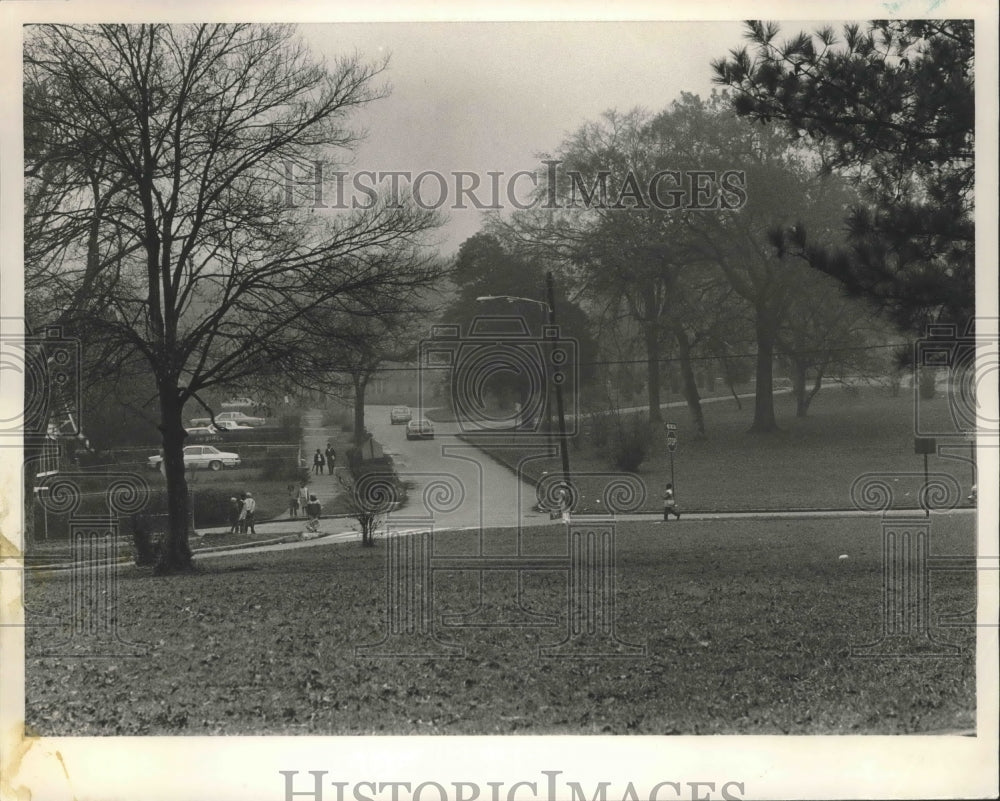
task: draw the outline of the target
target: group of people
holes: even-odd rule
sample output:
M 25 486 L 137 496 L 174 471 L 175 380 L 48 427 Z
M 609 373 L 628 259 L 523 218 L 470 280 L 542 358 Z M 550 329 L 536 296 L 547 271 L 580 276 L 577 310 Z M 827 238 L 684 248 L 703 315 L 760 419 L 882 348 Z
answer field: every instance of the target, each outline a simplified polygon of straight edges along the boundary
M 330 475 L 334 474 L 337 456 L 333 448 L 328 441 L 325 451 L 318 448 L 315 453 L 313 459 L 313 474 L 322 475 L 325 467 Z
M 572 504 L 568 490 L 564 487 L 560 487 L 556 492 L 556 505 L 550 512 L 550 519 L 556 519 L 561 517 L 564 523 L 570 523 L 570 509 Z M 663 494 L 663 522 L 667 522 L 673 514 L 678 521 L 682 515 L 678 510 L 672 483 L 667 482 Z
M 297 519 L 301 510 L 309 520 L 307 524 L 307 530 L 313 532 L 318 530 L 319 521 L 322 511 L 322 507 L 315 494 L 309 493 L 307 483 L 303 482 L 300 486 L 288 485 L 289 501 L 289 515 L 291 519 Z
M 256 534 L 255 527 L 256 501 L 250 492 L 245 492 L 230 498 L 230 510 L 231 534 Z

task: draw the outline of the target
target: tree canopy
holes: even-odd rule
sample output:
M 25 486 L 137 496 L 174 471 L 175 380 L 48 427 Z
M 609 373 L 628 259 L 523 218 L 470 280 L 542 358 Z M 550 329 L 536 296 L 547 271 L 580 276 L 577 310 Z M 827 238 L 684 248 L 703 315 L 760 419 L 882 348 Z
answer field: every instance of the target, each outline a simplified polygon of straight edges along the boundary
M 290 26 L 265 25 L 41 25 L 27 30 L 25 52 L 26 281 L 29 315 L 55 315 L 90 347 L 104 347 L 108 364 L 142 357 L 156 383 L 171 522 L 164 570 L 190 565 L 186 526 L 188 500 L 182 458 L 184 405 L 205 389 L 296 369 L 310 369 L 296 334 L 297 323 L 318 307 L 345 319 L 390 313 L 407 304 L 412 291 L 434 281 L 439 271 L 427 261 L 400 262 L 440 220 L 434 214 L 388 198 L 362 210 L 336 215 L 320 215 L 287 202 L 286 174 L 343 157 L 358 139 L 346 122 L 352 112 L 385 93 L 376 82 L 384 66 L 349 57 L 329 66 L 313 59 Z
M 775 23 L 746 22 L 746 36 L 751 44 L 713 62 L 717 82 L 733 88 L 736 113 L 766 124 L 775 123 L 815 147 L 825 169 L 849 172 L 865 191 L 865 201 L 851 208 L 847 218 L 851 247 L 837 250 L 814 246 L 803 229 L 787 243 L 854 293 L 875 300 L 901 328 L 918 329 L 932 320 L 963 323 L 974 314 L 974 25 L 972 20 L 875 20 L 864 25 L 844 24 L 840 38 L 830 26 L 778 42 L 779 28 Z

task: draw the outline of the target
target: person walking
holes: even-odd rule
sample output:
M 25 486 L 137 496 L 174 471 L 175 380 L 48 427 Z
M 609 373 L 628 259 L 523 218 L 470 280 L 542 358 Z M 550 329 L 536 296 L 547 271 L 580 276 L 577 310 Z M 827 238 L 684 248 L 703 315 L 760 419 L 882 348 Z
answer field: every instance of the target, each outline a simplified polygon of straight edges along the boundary
M 668 521 L 671 514 L 675 515 L 676 519 L 679 520 L 681 516 L 676 507 L 676 502 L 672 485 L 671 483 L 667 483 L 665 487 L 663 495 L 664 513 L 664 522 Z
M 240 522 L 242 507 L 242 501 L 235 496 L 230 499 L 229 517 L 231 526 L 229 534 L 235 534 L 239 532 Z
M 246 533 L 247 497 L 247 493 L 241 493 L 239 500 L 240 506 L 238 518 L 238 531 L 241 535 Z
M 325 453 L 327 470 L 328 474 L 333 475 L 336 461 L 336 452 L 328 442 Z
M 299 510 L 299 490 L 293 483 L 287 486 L 288 495 L 289 513 L 290 519 L 297 519 Z
M 251 493 L 247 491 L 244 504 L 245 514 L 245 521 L 244 531 L 256 535 L 255 525 L 256 502 Z
M 313 462 L 314 474 L 322 475 L 325 462 L 324 456 L 321 450 L 317 448 L 316 453 L 315 451 Z
M 318 531 L 320 516 L 322 512 L 322 507 L 314 494 L 309 496 L 309 501 L 306 505 L 305 510 L 309 520 L 307 527 L 307 531 L 314 533 Z

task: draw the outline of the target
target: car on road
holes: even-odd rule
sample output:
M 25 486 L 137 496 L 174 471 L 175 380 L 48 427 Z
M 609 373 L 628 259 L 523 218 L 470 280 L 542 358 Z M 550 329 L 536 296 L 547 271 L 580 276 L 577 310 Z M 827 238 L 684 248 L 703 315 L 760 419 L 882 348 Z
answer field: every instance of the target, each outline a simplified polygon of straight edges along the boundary
M 222 437 L 214 426 L 203 426 L 187 428 L 185 430 L 191 440 L 200 442 L 221 441 Z
M 221 420 L 216 417 L 216 426 L 220 429 L 228 431 L 247 430 L 253 430 L 253 426 L 243 424 L 233 420 Z
M 253 407 L 257 404 L 251 399 L 246 397 L 236 397 L 223 401 L 221 404 L 222 408 L 237 409 L 247 407 Z
M 409 423 L 412 419 L 412 410 L 407 406 L 393 406 L 390 412 L 390 421 L 392 425 Z
M 407 440 L 420 439 L 434 439 L 434 426 L 429 420 L 423 419 L 418 419 L 407 422 L 406 435 Z
M 191 445 L 183 448 L 183 457 L 185 469 L 209 469 L 215 471 L 221 471 L 224 467 L 235 468 L 240 466 L 241 461 L 238 454 L 230 452 L 223 452 L 210 445 Z M 162 453 L 148 458 L 147 465 L 151 470 L 160 470 L 163 459 Z
M 216 423 L 231 421 L 244 425 L 254 427 L 266 425 L 266 419 L 258 417 L 249 416 L 240 411 L 225 411 L 215 416 Z M 192 426 L 206 426 L 211 424 L 211 418 L 193 418 L 190 422 Z

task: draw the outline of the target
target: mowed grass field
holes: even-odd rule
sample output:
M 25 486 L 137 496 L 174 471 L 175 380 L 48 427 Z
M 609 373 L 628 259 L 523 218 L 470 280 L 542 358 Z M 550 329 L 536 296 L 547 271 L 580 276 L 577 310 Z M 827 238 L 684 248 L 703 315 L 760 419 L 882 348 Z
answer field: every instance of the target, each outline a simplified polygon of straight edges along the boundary
M 679 426 L 673 473 L 676 499 L 681 510 L 717 511 L 854 508 L 850 488 L 859 477 L 872 473 L 889 474 L 888 482 L 894 485 L 893 508 L 916 508 L 923 477 L 923 457 L 913 453 L 918 415 L 912 392 L 904 390 L 896 398 L 875 387 L 849 392 L 839 387 L 828 387 L 817 395 L 806 418 L 795 417 L 793 396 L 781 393 L 773 398 L 780 431 L 764 435 L 747 433 L 752 419 L 753 398 L 744 399 L 740 410 L 732 399 L 704 404 L 706 438 L 695 438 L 686 408 L 664 409 L 664 419 Z M 610 461 L 608 446 L 596 447 L 582 431 L 569 449 L 573 481 L 581 490 L 583 508 L 590 511 L 610 477 L 617 471 Z M 510 449 L 524 438 L 467 436 L 498 460 L 515 468 L 522 458 L 521 471 L 530 479 L 561 471 L 560 458 L 533 458 L 543 447 Z M 660 507 L 664 483 L 670 480 L 671 469 L 662 431 L 656 430 L 651 438 L 648 455 L 636 472 L 646 489 L 645 511 Z M 955 432 L 948 397 L 941 395 L 919 405 L 919 431 Z M 929 471 L 947 474 L 958 483 L 962 504 L 972 486 L 972 465 L 966 460 L 939 455 L 929 457 Z M 969 457 L 969 445 L 960 437 L 938 438 L 957 457 Z
M 938 627 L 940 616 L 965 612 L 975 607 L 975 574 L 950 571 L 930 575 L 930 619 L 932 636 L 959 647 L 949 658 L 856 658 L 850 648 L 879 640 L 883 626 L 881 517 L 839 519 L 685 521 L 665 525 L 636 521 L 618 523 L 614 598 L 618 638 L 645 647 L 645 655 L 627 658 L 542 658 L 538 648 L 560 642 L 567 633 L 567 572 L 560 569 L 523 572 L 523 606 L 552 617 L 556 625 L 541 627 L 444 627 L 441 616 L 473 611 L 480 596 L 478 572 L 435 570 L 432 625 L 435 636 L 458 649 L 458 655 L 400 659 L 357 656 L 354 648 L 379 641 L 387 633 L 386 541 L 366 550 L 355 543 L 199 561 L 197 574 L 155 579 L 131 566 L 121 570 L 114 607 L 120 639 L 147 646 L 143 657 L 107 656 L 108 644 L 55 627 L 27 627 L 26 720 L 30 731 L 44 735 L 258 734 L 895 734 L 965 730 L 975 728 L 975 629 Z M 30 623 L 69 617 L 72 582 L 66 577 L 32 575 L 25 591 Z M 931 516 L 934 555 L 974 554 L 974 514 L 956 513 Z M 485 618 L 505 619 L 496 612 L 513 599 L 514 573 L 494 573 L 482 586 Z M 567 553 L 565 527 L 555 524 L 525 531 L 525 549 L 535 555 Z M 434 554 L 469 554 L 478 547 L 474 534 L 455 532 L 435 535 Z M 512 553 L 514 532 L 485 531 L 487 553 Z

